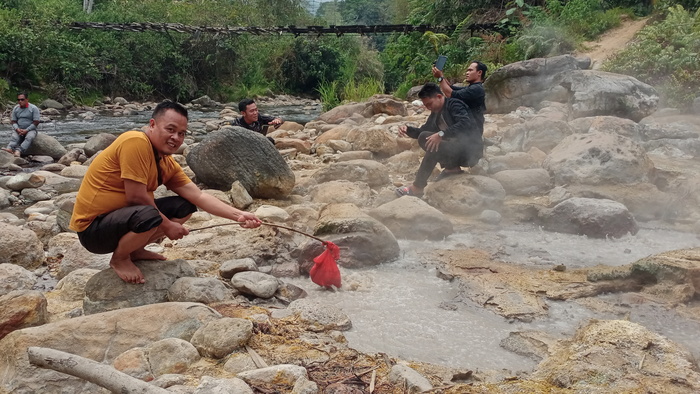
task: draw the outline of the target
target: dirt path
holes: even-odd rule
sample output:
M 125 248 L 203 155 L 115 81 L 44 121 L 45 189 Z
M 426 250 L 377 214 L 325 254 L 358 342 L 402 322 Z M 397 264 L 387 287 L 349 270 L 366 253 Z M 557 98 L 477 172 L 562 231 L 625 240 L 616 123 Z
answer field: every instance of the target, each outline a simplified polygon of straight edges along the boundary
M 598 69 L 604 62 L 604 61 L 621 50 L 632 40 L 636 33 L 646 25 L 648 18 L 644 18 L 633 20 L 626 20 L 618 27 L 607 32 L 596 41 L 586 42 L 583 43 L 584 48 L 589 48 L 585 51 L 577 53 L 577 56 L 587 56 L 591 58 L 593 63 L 591 68 Z

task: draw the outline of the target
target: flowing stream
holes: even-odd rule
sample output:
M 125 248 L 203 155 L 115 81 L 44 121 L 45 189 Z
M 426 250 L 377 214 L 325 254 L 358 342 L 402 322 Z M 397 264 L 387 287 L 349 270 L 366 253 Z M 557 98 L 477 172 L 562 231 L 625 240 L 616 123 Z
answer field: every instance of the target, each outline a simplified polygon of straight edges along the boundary
M 420 261 L 417 253 L 425 250 L 477 248 L 492 251 L 505 247 L 507 255 L 503 261 L 542 267 L 564 264 L 571 269 L 602 264 L 616 266 L 628 264 L 649 255 L 671 250 L 699 246 L 698 235 L 657 228 L 642 228 L 637 235 L 613 240 L 590 239 L 584 236 L 545 232 L 535 226 L 523 224 L 492 231 L 478 231 L 454 234 L 440 242 L 400 241 L 401 258 L 394 262 L 371 268 L 353 270 L 342 269 L 344 289 L 334 293 L 314 285 L 308 278 L 294 279 L 293 283 L 306 289 L 310 297 L 338 306 L 350 317 L 354 327 L 345 334 L 351 347 L 364 352 L 383 353 L 411 360 L 429 362 L 461 369 L 501 371 L 506 375 L 532 371 L 537 362 L 506 350 L 498 344 L 512 332 L 534 330 L 546 332 L 556 338 L 567 338 L 590 319 L 629 319 L 686 347 L 696 358 L 700 360 L 699 322 L 686 319 L 660 305 L 640 300 L 629 302 L 622 293 L 598 296 L 627 310 L 628 316 L 592 311 L 574 301 L 547 301 L 549 317 L 528 323 L 508 320 L 461 296 L 458 283 L 438 279 L 435 266 Z

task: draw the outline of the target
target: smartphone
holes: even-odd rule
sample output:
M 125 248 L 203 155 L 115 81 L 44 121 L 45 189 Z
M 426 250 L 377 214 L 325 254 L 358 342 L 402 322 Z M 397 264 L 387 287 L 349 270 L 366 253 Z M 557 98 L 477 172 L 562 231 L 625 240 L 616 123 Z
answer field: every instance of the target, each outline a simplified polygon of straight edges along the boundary
M 445 65 L 447 60 L 447 56 L 441 55 L 439 55 L 437 61 L 435 62 L 435 66 L 437 69 L 442 71 Z
M 262 128 L 262 134 L 265 135 L 270 131 L 273 126 L 271 125 L 263 125 Z

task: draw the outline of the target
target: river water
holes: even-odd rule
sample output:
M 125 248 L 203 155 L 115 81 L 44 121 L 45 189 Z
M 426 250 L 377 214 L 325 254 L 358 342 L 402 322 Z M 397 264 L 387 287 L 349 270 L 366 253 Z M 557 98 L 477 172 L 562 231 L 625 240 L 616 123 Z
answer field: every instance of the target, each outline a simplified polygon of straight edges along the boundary
M 515 331 L 538 330 L 560 338 L 570 337 L 578 327 L 593 318 L 618 319 L 623 316 L 592 311 L 576 302 L 548 302 L 550 317 L 527 323 L 509 321 L 462 297 L 457 283 L 444 281 L 436 276 L 436 268 L 418 258 L 420 252 L 437 249 L 478 248 L 505 255 L 504 260 L 523 265 L 540 266 L 563 264 L 572 269 L 600 264 L 616 266 L 627 264 L 649 255 L 670 250 L 699 246 L 698 235 L 647 226 L 642 228 L 637 235 L 613 240 L 590 239 L 573 235 L 546 232 L 532 225 L 522 224 L 489 231 L 481 230 L 457 233 L 439 242 L 400 241 L 401 259 L 372 268 L 352 270 L 342 269 L 344 288 L 335 293 L 321 289 L 306 278 L 285 279 L 307 290 L 310 297 L 340 307 L 352 320 L 353 328 L 345 333 L 350 345 L 360 351 L 374 353 L 382 352 L 401 358 L 472 370 L 500 371 L 505 375 L 531 371 L 537 362 L 501 348 L 499 342 Z M 629 319 L 680 343 L 700 359 L 700 343 L 697 339 L 700 323 L 687 320 L 662 306 L 646 302 L 629 304 L 613 294 L 600 297 L 628 306 Z M 98 113 L 94 120 L 60 119 L 41 125 L 41 131 L 53 136 L 65 145 L 84 142 L 93 135 L 104 132 L 117 134 L 147 124 L 151 112 L 144 112 L 120 118 Z M 301 123 L 305 123 L 318 115 L 298 107 L 262 108 L 263 112 Z M 218 119 L 218 112 L 190 111 L 190 121 Z
M 454 234 L 439 242 L 400 241 L 401 259 L 372 268 L 355 270 L 342 269 L 344 289 L 334 293 L 324 290 L 305 279 L 296 279 L 292 282 L 306 289 L 310 297 L 338 306 L 350 317 L 354 327 L 346 334 L 350 346 L 364 352 L 377 353 L 381 352 L 406 359 L 433 363 L 462 369 L 495 371 L 507 375 L 533 371 L 536 361 L 500 348 L 500 342 L 512 332 L 534 330 L 545 332 L 556 338 L 568 338 L 580 327 L 591 319 L 629 319 L 669 338 L 686 347 L 696 358 L 700 360 L 700 342 L 697 338 L 700 322 L 685 319 L 673 311 L 651 302 L 629 302 L 622 293 L 599 296 L 615 305 L 623 305 L 624 314 L 595 312 L 574 301 L 547 301 L 550 316 L 528 323 L 508 320 L 461 296 L 458 284 L 438 279 L 435 267 L 420 260 L 419 252 L 428 250 L 478 248 L 493 252 L 505 246 L 507 256 L 502 260 L 516 264 L 544 267 L 564 264 L 571 269 L 601 264 L 618 266 L 631 263 L 646 256 L 666 251 L 700 246 L 698 235 L 659 228 L 642 228 L 637 235 L 608 240 L 590 239 L 584 236 L 546 232 L 533 225 L 522 224 L 491 231 L 480 230 Z

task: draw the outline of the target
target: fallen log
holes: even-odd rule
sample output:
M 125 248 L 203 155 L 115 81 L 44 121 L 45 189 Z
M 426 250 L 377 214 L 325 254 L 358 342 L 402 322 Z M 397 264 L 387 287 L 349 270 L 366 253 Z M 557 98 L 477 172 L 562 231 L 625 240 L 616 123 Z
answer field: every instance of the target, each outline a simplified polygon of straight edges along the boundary
M 108 365 L 97 362 L 86 358 L 61 351 L 48 348 L 36 347 L 29 347 L 27 351 L 30 363 L 40 367 L 50 369 L 80 378 L 105 388 L 115 393 L 126 394 L 168 394 L 169 391 L 149 384 L 119 371 Z

